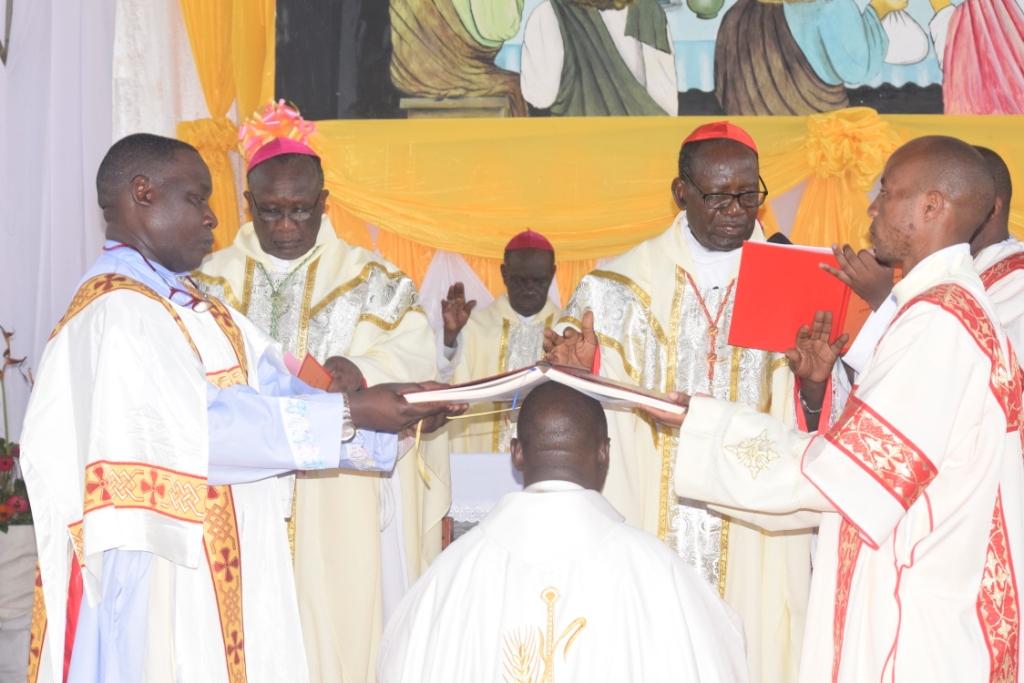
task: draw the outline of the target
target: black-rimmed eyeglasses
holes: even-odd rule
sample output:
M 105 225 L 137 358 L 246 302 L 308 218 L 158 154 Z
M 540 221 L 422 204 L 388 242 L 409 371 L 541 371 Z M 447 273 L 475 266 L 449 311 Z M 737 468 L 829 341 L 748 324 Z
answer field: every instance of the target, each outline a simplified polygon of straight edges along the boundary
M 680 172 L 701 195 L 706 207 L 712 210 L 723 210 L 729 207 L 734 200 L 743 208 L 748 209 L 757 208 L 765 202 L 768 195 L 767 186 L 759 174 L 758 179 L 759 185 L 762 189 L 758 191 L 751 191 L 739 193 L 725 193 L 721 192 L 705 193 L 684 170 Z

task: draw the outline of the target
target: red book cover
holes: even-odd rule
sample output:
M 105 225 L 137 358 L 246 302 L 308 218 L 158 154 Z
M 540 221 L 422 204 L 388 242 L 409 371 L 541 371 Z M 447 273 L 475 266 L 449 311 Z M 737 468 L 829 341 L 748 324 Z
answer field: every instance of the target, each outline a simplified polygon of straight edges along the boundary
M 816 311 L 831 311 L 833 315 L 831 342 L 842 334 L 850 292 L 848 287 L 819 266 L 823 263 L 838 268 L 838 264 L 830 249 L 747 241 L 743 246 L 728 342 L 733 346 L 780 352 L 793 348 L 799 327 L 812 324 Z
M 296 376 L 311 387 L 326 391 L 330 386 L 332 379 L 332 375 L 311 355 L 307 353 Z

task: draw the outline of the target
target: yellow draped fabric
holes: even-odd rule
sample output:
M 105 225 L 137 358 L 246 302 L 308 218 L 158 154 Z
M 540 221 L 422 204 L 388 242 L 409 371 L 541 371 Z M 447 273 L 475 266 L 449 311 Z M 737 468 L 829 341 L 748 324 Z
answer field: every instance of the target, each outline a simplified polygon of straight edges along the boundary
M 441 119 L 323 121 L 311 142 L 324 161 L 331 219 L 342 238 L 361 246 L 374 246 L 373 225 L 379 251 L 419 282 L 437 248 L 462 253 L 493 293 L 502 289 L 498 267 L 503 246 L 510 236 L 528 227 L 546 234 L 555 245 L 559 261 L 558 284 L 564 299 L 597 259 L 617 254 L 665 229 L 676 211 L 669 190 L 680 140 L 709 117 L 595 117 L 589 118 Z M 920 135 L 945 134 L 993 148 L 1006 159 L 1018 187 L 1024 187 L 1024 116 L 879 115 L 871 109 L 855 108 L 806 117 L 734 117 L 759 142 L 762 174 L 773 197 L 806 183 L 790 236 L 798 243 L 818 245 L 846 242 L 866 246 L 868 192 L 890 152 L 901 143 Z M 179 123 L 179 136 L 197 146 L 212 170 L 215 194 L 212 203 L 221 221 L 214 238 L 217 248 L 230 243 L 238 227 L 238 206 L 230 154 L 236 139 L 227 115 L 233 101 L 242 118 L 274 97 L 275 0 L 179 0 L 211 119 Z M 1024 237 L 1024 192 L 1018 192 L 1011 208 L 1011 231 Z M 760 213 L 768 234 L 779 230 L 769 202 Z
M 678 144 L 691 129 L 712 119 L 705 117 L 594 118 L 575 118 L 349 121 L 321 121 L 311 143 L 322 157 L 331 196 L 330 211 L 341 235 L 363 245 L 371 239 L 366 224 L 379 228 L 377 244 L 382 254 L 419 282 L 436 248 L 462 253 L 493 293 L 502 289 L 498 267 L 503 246 L 512 235 L 530 226 L 553 241 L 559 258 L 559 286 L 564 298 L 597 258 L 617 254 L 667 228 L 676 212 L 668 186 L 676 171 Z M 902 142 L 926 134 L 947 134 L 993 148 L 1006 159 L 1018 187 L 1024 187 L 1024 117 L 915 115 L 880 115 L 869 109 L 855 108 L 810 117 L 738 117 L 731 119 L 751 132 L 760 147 L 761 172 L 773 197 L 807 182 L 793 228 L 794 241 L 817 246 L 846 241 L 861 247 L 866 244 L 868 194 L 888 155 Z M 1011 212 L 1011 230 L 1024 238 L 1024 192 L 1016 193 Z M 762 215 L 768 234 L 779 229 L 768 205 Z
M 215 248 L 230 244 L 239 226 L 239 206 L 231 154 L 237 152 L 237 125 L 227 117 L 233 101 L 244 119 L 260 104 L 272 98 L 274 81 L 275 7 L 273 0 L 179 0 L 182 14 L 210 118 L 178 123 L 177 136 L 196 147 L 210 168 L 213 184 L 211 204 L 220 221 L 215 234 Z

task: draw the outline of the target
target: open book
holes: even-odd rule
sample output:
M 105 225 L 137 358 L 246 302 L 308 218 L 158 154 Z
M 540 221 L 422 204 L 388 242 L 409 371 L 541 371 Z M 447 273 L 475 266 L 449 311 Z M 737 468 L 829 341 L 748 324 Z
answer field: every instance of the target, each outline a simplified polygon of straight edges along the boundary
M 645 406 L 675 414 L 682 414 L 686 409 L 668 400 L 667 396 L 645 390 L 635 386 L 610 380 L 573 367 L 552 364 L 543 361 L 529 367 L 442 389 L 410 393 L 403 396 L 409 403 L 440 402 L 466 403 L 489 402 L 510 402 L 519 404 L 531 388 L 546 381 L 555 381 L 577 390 L 601 402 L 606 406 L 619 407 Z

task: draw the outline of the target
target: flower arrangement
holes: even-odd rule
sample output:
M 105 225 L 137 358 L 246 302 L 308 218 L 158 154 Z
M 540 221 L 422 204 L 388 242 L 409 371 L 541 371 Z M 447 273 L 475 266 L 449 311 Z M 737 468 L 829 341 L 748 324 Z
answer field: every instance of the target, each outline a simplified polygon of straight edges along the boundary
M 5 381 L 8 370 L 16 370 L 31 386 L 32 380 L 31 371 L 23 368 L 26 358 L 15 358 L 11 351 L 11 343 L 14 333 L 0 327 L 5 347 L 0 368 L 0 399 L 3 409 L 3 438 L 0 438 L 0 532 L 6 533 L 10 525 L 25 525 L 32 524 L 32 517 L 25 483 L 22 477 L 19 462 L 20 451 L 19 445 L 10 440 L 10 434 Z

